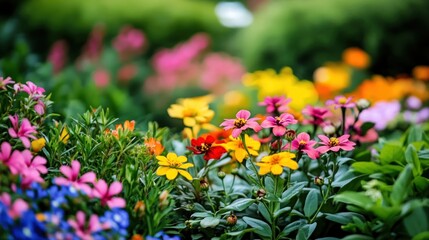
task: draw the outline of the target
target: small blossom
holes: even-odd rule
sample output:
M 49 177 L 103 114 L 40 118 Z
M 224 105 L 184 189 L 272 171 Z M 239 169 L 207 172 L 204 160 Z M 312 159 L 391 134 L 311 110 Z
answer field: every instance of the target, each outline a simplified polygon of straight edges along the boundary
M 308 105 L 302 112 L 303 114 L 309 117 L 311 117 L 311 119 L 306 119 L 303 123 L 315 125 L 319 126 L 323 124 L 326 118 L 327 117 L 331 114 L 330 113 L 328 109 L 323 107 L 314 107 L 310 105 Z
M 236 138 L 245 130 L 250 128 L 257 132 L 261 130 L 261 126 L 257 123 L 258 118 L 249 118 L 251 114 L 249 111 L 245 110 L 240 110 L 236 115 L 236 119 L 225 119 L 224 123 L 223 121 L 220 126 L 224 127 L 225 130 L 233 129 L 232 134 L 233 137 Z
M 113 182 L 109 187 L 107 184 L 102 178 L 101 180 L 94 184 L 94 188 L 92 194 L 93 197 L 100 198 L 101 200 L 101 204 L 109 206 L 109 208 L 124 208 L 126 204 L 125 200 L 123 198 L 117 197 L 113 197 L 116 195 L 122 192 L 122 184 L 119 182 Z
M 78 190 L 81 190 L 88 194 L 92 193 L 91 192 L 91 187 L 87 184 L 89 183 L 94 184 L 95 180 L 96 180 L 96 176 L 94 172 L 90 172 L 83 174 L 79 179 L 79 174 L 81 165 L 80 164 L 77 160 L 73 160 L 71 164 L 71 167 L 67 166 L 61 166 L 60 169 L 61 173 L 66 177 L 56 177 L 54 180 L 56 184 L 61 185 L 71 185 Z
M 36 85 L 32 82 L 31 81 L 27 81 L 26 84 L 21 84 L 21 91 L 28 93 L 30 96 L 31 97 L 36 100 L 43 96 L 43 94 L 45 91 L 45 89 Z
M 250 137 L 246 134 L 244 137 L 245 143 L 246 143 L 247 151 L 243 144 L 242 139 L 238 138 L 232 138 L 231 136 L 231 141 L 228 142 L 224 144 L 224 147 L 228 150 L 230 155 L 231 155 L 232 159 L 236 160 L 241 163 L 242 163 L 245 158 L 250 157 L 249 154 L 253 156 L 258 156 L 259 154 L 258 152 L 260 148 L 261 144 L 260 142 Z
M 85 213 L 82 211 L 78 211 L 76 215 L 75 219 L 70 219 L 67 221 L 72 228 L 73 228 L 75 233 L 80 239 L 87 240 L 93 239 L 93 233 L 95 233 L 102 230 L 102 226 L 99 221 L 98 216 L 94 214 L 91 215 L 89 220 L 87 223 Z
M 14 116 L 9 116 L 9 118 L 11 122 L 13 127 L 8 129 L 9 135 L 13 138 L 19 138 L 22 142 L 25 147 L 28 148 L 31 146 L 29 138 L 33 139 L 37 139 L 36 138 L 33 134 L 37 132 L 34 126 L 31 125 L 30 121 L 26 118 L 25 117 L 22 121 L 20 126 L 19 123 L 18 115 L 15 114 Z
M 47 161 L 46 159 L 40 156 L 34 156 L 34 158 L 32 154 L 29 150 L 25 150 L 21 152 L 24 159 L 24 161 L 27 167 L 30 168 L 37 170 L 40 174 L 45 174 L 47 173 L 47 169 L 45 165 L 46 165 Z
M 350 151 L 354 149 L 355 143 L 350 141 L 349 140 L 350 135 L 346 134 L 338 138 L 334 137 L 329 138 L 326 136 L 322 135 L 318 135 L 319 139 L 323 142 L 320 142 L 321 146 L 316 149 L 321 153 L 325 153 L 329 151 L 337 152 L 340 150 Z
M 164 148 L 160 141 L 159 141 L 154 138 L 150 138 L 144 141 L 144 145 L 145 145 L 149 153 L 149 154 L 157 156 L 161 154 L 164 150 Z
M 265 106 L 266 108 L 266 112 L 269 113 L 283 113 L 287 111 L 288 109 L 288 105 L 291 100 L 290 98 L 286 98 L 283 96 L 279 96 L 281 97 L 276 96 L 272 97 L 268 96 L 264 99 L 264 101 L 259 103 L 258 105 L 261 106 Z
M 38 152 L 44 147 L 45 147 L 46 142 L 45 138 L 42 137 L 42 138 L 37 139 L 31 142 L 31 149 L 35 152 L 37 153 Z
M 356 102 L 356 104 L 357 108 L 362 111 L 363 110 L 369 108 L 371 104 L 367 99 L 362 98 L 360 99 Z
M 287 152 L 281 152 L 275 154 L 263 157 L 260 162 L 256 163 L 260 168 L 259 173 L 259 175 L 264 175 L 271 172 L 274 175 L 279 175 L 283 173 L 283 167 L 286 167 L 291 169 L 294 170 L 298 169 L 298 163 L 291 159 L 295 157 L 295 154 Z
M 6 89 L 6 85 L 16 83 L 9 77 L 8 76 L 5 80 L 3 77 L 0 77 L 0 89 L 4 89 L 2 90 Z
M 340 108 L 351 108 L 355 107 L 356 104 L 352 102 L 352 97 L 345 98 L 347 97 L 344 96 L 336 96 L 334 100 L 330 100 L 326 101 L 326 105 L 329 106 L 334 105 L 335 109 Z
M 25 168 L 26 164 L 25 166 L 24 158 L 21 153 L 17 150 L 11 151 L 13 150 L 11 145 L 7 142 L 3 142 L 1 145 L 0 152 L 0 162 L 1 162 L 7 166 L 8 166 L 12 174 L 18 174 L 21 170 Z
M 284 113 L 279 116 L 280 117 L 275 117 L 269 116 L 262 122 L 261 127 L 266 128 L 273 128 L 273 134 L 278 137 L 283 136 L 286 132 L 286 127 L 291 124 L 297 124 L 297 120 L 290 114 L 288 113 Z
M 192 176 L 186 171 L 189 167 L 195 166 L 191 163 L 186 163 L 187 159 L 185 156 L 178 156 L 174 153 L 168 153 L 166 157 L 164 156 L 157 156 L 156 158 L 158 161 L 159 166 L 156 172 L 157 175 L 160 176 L 166 175 L 167 179 L 170 180 L 174 180 L 178 175 L 179 174 L 186 178 L 186 179 L 190 181 L 192 180 Z
M 291 149 L 301 151 L 305 153 L 312 159 L 316 159 L 319 157 L 319 153 L 315 148 L 314 150 L 314 146 L 317 142 L 313 140 L 310 140 L 310 137 L 308 133 L 302 132 L 291 142 Z
M 199 155 L 200 154 L 204 154 L 204 160 L 216 159 L 217 160 L 221 158 L 224 153 L 226 153 L 226 151 L 224 147 L 216 145 L 215 142 L 215 138 L 209 135 L 205 139 L 204 137 L 200 137 L 197 139 L 192 139 L 191 142 L 191 146 L 187 147 L 190 150 L 195 154 Z
M 19 217 L 23 214 L 22 213 L 29 209 L 29 205 L 24 200 L 19 198 L 12 202 L 12 200 L 11 196 L 7 193 L 2 193 L 0 196 L 0 202 L 2 202 L 8 209 L 8 215 L 12 218 L 14 219 Z

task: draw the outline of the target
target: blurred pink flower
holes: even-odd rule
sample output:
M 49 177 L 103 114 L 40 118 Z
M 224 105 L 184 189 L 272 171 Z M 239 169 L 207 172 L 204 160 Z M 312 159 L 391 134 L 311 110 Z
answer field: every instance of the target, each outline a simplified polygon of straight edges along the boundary
M 28 203 L 24 201 L 25 200 L 19 198 L 17 199 L 12 203 L 12 201 L 11 196 L 7 193 L 2 193 L 0 196 L 0 200 L 7 208 L 8 206 L 8 215 L 12 218 L 14 219 L 20 217 L 22 213 L 29 209 L 29 207 Z
M 6 85 L 16 83 L 9 77 L 8 77 L 5 79 L 2 77 L 0 77 L 0 89 L 6 89 Z
M 233 137 L 236 138 L 241 134 L 241 132 L 249 128 L 254 130 L 256 132 L 260 131 L 262 129 L 258 122 L 257 123 L 258 118 L 249 118 L 251 114 L 249 111 L 245 110 L 240 110 L 236 115 L 236 119 L 225 119 L 225 121 L 220 124 L 220 126 L 225 128 L 223 129 L 226 130 L 233 129 L 232 134 Z
M 138 67 L 134 64 L 129 64 L 122 66 L 119 70 L 117 74 L 118 80 L 123 83 L 127 83 L 128 82 L 137 75 L 138 71 Z
M 96 180 L 96 174 L 93 172 L 88 172 L 84 174 L 79 178 L 79 174 L 81 165 L 80 164 L 77 160 L 73 160 L 71 164 L 71 167 L 67 166 L 61 166 L 60 169 L 61 173 L 66 177 L 56 177 L 54 180 L 55 183 L 59 185 L 71 185 L 78 190 L 82 190 L 84 192 L 88 194 L 91 194 L 92 190 L 88 183 L 94 184 Z
M 0 161 L 4 164 L 9 167 L 9 169 L 13 175 L 17 174 L 26 166 L 25 163 L 24 158 L 21 153 L 17 149 L 12 152 L 12 148 L 11 145 L 7 142 L 3 142 L 0 147 Z
M 94 214 L 91 215 L 88 222 L 86 220 L 86 216 L 84 212 L 82 211 L 78 211 L 76 215 L 75 219 L 70 219 L 67 221 L 78 237 L 83 240 L 91 240 L 95 238 L 92 235 L 92 234 L 101 230 L 103 230 L 103 227 L 99 220 L 98 216 Z
M 65 40 L 57 40 L 52 46 L 49 52 L 48 56 L 48 60 L 51 64 L 53 66 L 53 70 L 54 74 L 56 74 L 60 72 L 64 67 L 66 63 L 67 59 L 67 45 Z
M 38 172 L 42 174 L 46 174 L 47 173 L 47 169 L 46 166 L 47 160 L 44 158 L 40 156 L 37 156 L 37 155 L 33 157 L 32 153 L 28 150 L 27 149 L 21 152 L 24 160 L 24 162 L 28 168 L 34 169 L 38 171 Z
M 32 134 L 37 133 L 37 132 L 34 126 L 32 126 L 29 120 L 25 118 L 22 121 L 20 127 L 19 125 L 19 121 L 17 113 L 13 116 L 9 116 L 9 118 L 11 122 L 13 127 L 8 129 L 9 135 L 13 138 L 18 138 L 22 141 L 23 145 L 27 148 L 30 148 L 30 142 L 29 138 L 33 139 L 37 138 Z
M 401 108 L 401 104 L 395 100 L 396 101 L 386 102 L 382 101 L 375 104 L 371 107 L 367 109 L 363 110 L 359 116 L 359 120 L 363 122 L 371 122 L 375 123 L 375 129 L 379 131 L 383 130 L 387 127 L 388 123 L 395 119 L 400 112 Z
M 113 41 L 113 46 L 120 56 L 121 60 L 126 60 L 141 53 L 146 40 L 143 32 L 138 29 L 134 28 L 130 26 L 124 26 L 121 30 L 117 37 Z
M 34 110 L 35 110 L 37 114 L 42 115 L 45 113 L 45 105 L 43 101 L 39 100 L 38 100 L 36 105 L 34 106 Z
M 108 86 L 110 82 L 110 74 L 107 70 L 103 69 L 98 69 L 93 73 L 93 77 L 95 84 L 98 88 L 104 88 Z
M 352 97 L 350 97 L 346 98 L 345 96 L 336 96 L 334 100 L 330 100 L 326 101 L 326 104 L 327 106 L 334 105 L 335 109 L 342 107 L 343 108 L 351 108 L 355 107 L 356 104 L 353 102 L 352 101 Z
M 286 98 L 283 96 L 277 96 L 271 97 L 269 96 L 265 98 L 263 102 L 258 103 L 259 106 L 265 106 L 266 108 L 266 112 L 269 113 L 283 113 L 287 111 L 288 109 L 288 104 L 292 101 L 290 98 Z
M 101 25 L 96 25 L 92 30 L 88 39 L 85 45 L 81 54 L 78 58 L 76 62 L 78 70 L 79 69 L 80 69 L 87 63 L 96 63 L 99 59 L 103 50 L 104 27 Z
M 119 182 L 113 182 L 109 187 L 106 182 L 102 179 L 95 183 L 92 195 L 92 196 L 101 199 L 101 204 L 103 205 L 107 205 L 111 208 L 115 208 L 117 207 L 121 208 L 125 207 L 126 203 L 124 199 L 119 197 L 114 197 L 114 195 L 121 193 L 122 189 L 122 184 Z
M 313 140 L 311 140 L 309 134 L 303 132 L 299 134 L 298 134 L 296 138 L 291 142 L 291 148 L 294 150 L 301 151 L 305 153 L 312 159 L 316 159 L 318 158 L 320 154 L 314 147 L 314 146 L 317 142 Z
M 327 136 L 322 135 L 318 135 L 318 136 L 321 141 L 319 144 L 323 145 L 319 147 L 316 150 L 320 152 L 321 154 L 325 153 L 329 151 L 337 152 L 340 150 L 350 151 L 354 149 L 355 143 L 350 141 L 349 140 L 350 135 L 346 134 L 337 138 L 335 137 L 328 138 Z
M 302 113 L 307 116 L 312 118 L 310 119 L 305 119 L 304 122 L 306 124 L 310 124 L 320 126 L 324 123 L 325 119 L 331 115 L 330 111 L 326 108 L 322 107 L 314 107 L 310 105 L 308 105 L 304 110 L 303 108 Z
M 32 82 L 31 81 L 27 81 L 26 84 L 20 84 L 20 91 L 22 91 L 28 93 L 30 97 L 31 97 L 35 100 L 37 100 L 41 97 L 43 97 L 43 93 L 45 92 L 45 89 L 36 85 Z
M 21 182 L 21 187 L 22 189 L 26 189 L 30 188 L 31 184 L 34 182 L 40 183 L 44 183 L 44 179 L 40 176 L 40 172 L 37 169 L 33 168 L 29 168 L 25 167 L 25 168 L 20 170 Z
M 273 128 L 273 134 L 278 137 L 282 136 L 284 135 L 286 131 L 286 127 L 291 124 L 296 124 L 298 121 L 291 114 L 287 113 L 284 113 L 279 116 L 274 117 L 270 116 L 269 116 L 261 123 L 261 127 L 266 128 Z
M 362 121 L 358 121 L 354 124 L 354 119 L 353 117 L 350 117 L 346 118 L 346 133 L 351 135 L 350 139 L 356 142 L 367 143 L 371 142 L 375 142 L 378 138 L 378 134 L 374 127 L 371 128 L 363 135 L 361 128 L 361 127 L 363 123 Z M 349 129 L 353 131 L 349 133 Z

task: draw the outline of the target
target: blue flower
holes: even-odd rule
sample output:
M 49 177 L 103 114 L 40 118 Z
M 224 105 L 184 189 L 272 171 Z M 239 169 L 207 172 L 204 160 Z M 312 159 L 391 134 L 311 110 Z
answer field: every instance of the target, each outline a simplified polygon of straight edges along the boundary
M 38 221 L 35 217 L 34 213 L 30 210 L 23 213 L 17 224 L 12 227 L 12 235 L 15 239 L 30 240 L 41 240 L 46 239 L 46 230 L 44 224 Z
M 117 231 L 120 235 L 125 236 L 127 235 L 127 229 L 129 225 L 129 218 L 128 213 L 124 210 L 119 208 L 115 208 L 110 211 L 105 212 L 105 214 L 101 217 L 100 218 L 100 222 L 104 223 L 108 223 L 111 228 L 113 231 Z
M 9 227 L 13 222 L 12 218 L 9 215 L 7 211 L 8 211 L 8 209 L 0 200 L 0 230 L 1 228 L 6 229 L 8 229 L 8 225 Z
M 146 236 L 145 240 L 180 240 L 180 237 L 178 236 L 173 236 L 171 237 L 163 232 L 164 231 L 161 231 L 157 233 L 156 232 L 155 236 L 151 237 L 153 236 Z

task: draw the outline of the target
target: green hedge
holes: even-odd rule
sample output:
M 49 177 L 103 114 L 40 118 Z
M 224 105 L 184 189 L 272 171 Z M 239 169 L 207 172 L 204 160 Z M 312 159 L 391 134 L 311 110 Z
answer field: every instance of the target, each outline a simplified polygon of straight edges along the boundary
M 429 63 L 429 1 L 424 0 L 290 0 L 284 1 L 273 1 L 267 5 L 256 14 L 254 23 L 248 28 L 241 31 L 236 39 L 236 46 L 248 67 L 252 70 L 271 67 L 278 69 L 284 66 L 291 66 L 300 77 L 310 77 L 314 69 L 327 61 L 340 60 L 342 51 L 347 47 L 356 46 L 363 48 L 372 56 L 372 70 L 377 73 L 394 74 L 407 71 L 417 64 Z

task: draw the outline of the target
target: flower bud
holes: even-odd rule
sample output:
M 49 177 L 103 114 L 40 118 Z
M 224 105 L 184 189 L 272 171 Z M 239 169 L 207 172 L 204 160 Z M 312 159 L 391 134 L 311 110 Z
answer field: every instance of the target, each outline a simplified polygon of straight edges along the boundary
M 363 110 L 369 108 L 370 104 L 370 102 L 366 99 L 363 98 L 359 99 L 356 103 L 356 105 L 359 110 Z
M 323 132 L 327 135 L 331 135 L 335 133 L 336 129 L 335 127 L 331 125 L 326 125 L 328 126 L 323 127 Z
M 139 216 L 143 216 L 145 213 L 145 209 L 146 207 L 144 202 L 142 201 L 137 201 L 137 202 L 134 208 L 134 212 L 136 212 Z
M 36 153 L 40 151 L 45 145 L 46 144 L 46 140 L 44 138 L 41 138 L 37 139 L 31 142 L 31 149 Z
M 225 178 L 226 174 L 225 172 L 221 171 L 219 171 L 218 174 L 217 174 L 220 179 L 221 179 Z
M 290 142 L 294 139 L 295 139 L 296 135 L 296 132 L 294 130 L 290 129 L 289 129 L 287 130 L 286 131 L 285 136 L 286 140 Z
M 228 216 L 226 220 L 228 225 L 234 226 L 237 222 L 237 216 L 233 214 L 232 214 Z
M 206 191 L 209 189 L 209 184 L 205 179 L 201 179 L 200 182 L 200 186 L 201 190 Z
M 265 197 L 266 193 L 267 192 L 263 189 L 259 189 L 256 194 L 258 199 L 261 199 Z
M 170 193 L 166 190 L 165 190 L 160 194 L 159 199 L 160 202 L 164 201 L 168 198 L 169 194 Z
M 234 168 L 231 170 L 231 174 L 236 175 L 238 174 L 239 169 L 238 168 Z
M 314 178 L 314 183 L 318 186 L 323 186 L 324 184 L 324 179 L 321 177 L 318 176 Z

